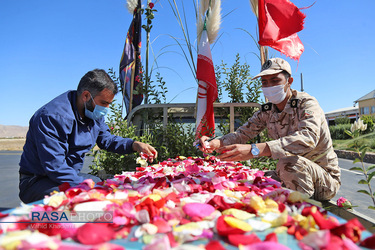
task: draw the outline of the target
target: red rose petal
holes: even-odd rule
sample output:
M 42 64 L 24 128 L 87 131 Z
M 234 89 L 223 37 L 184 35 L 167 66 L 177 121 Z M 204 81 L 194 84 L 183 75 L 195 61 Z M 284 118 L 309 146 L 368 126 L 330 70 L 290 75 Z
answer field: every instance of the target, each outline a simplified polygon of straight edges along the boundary
M 167 200 L 170 200 L 176 203 L 176 202 L 180 202 L 180 199 L 179 199 L 177 194 L 174 192 L 172 192 L 166 196 L 165 199 L 165 200 L 169 201 Z
M 232 234 L 243 234 L 246 232 L 242 230 L 237 228 L 234 228 L 227 224 L 224 220 L 224 218 L 227 216 L 220 216 L 217 220 L 216 226 L 218 234 L 224 236 L 226 236 Z
M 266 236 L 264 241 L 267 241 L 278 242 L 278 238 L 276 233 L 273 232 L 271 233 Z
M 230 205 L 225 202 L 223 197 L 218 195 L 216 195 L 207 203 L 213 206 L 215 208 L 220 211 L 223 211 L 227 209 L 231 208 L 231 205 Z
M 375 249 L 375 234 L 367 238 L 360 243 L 360 247 L 361 246 L 371 249 Z
M 0 218 L 6 217 L 10 215 L 9 214 L 5 214 L 1 212 L 0 213 Z
M 253 234 L 248 235 L 240 234 L 232 234 L 228 235 L 228 239 L 230 243 L 231 244 L 235 246 L 244 245 L 250 245 L 256 243 L 261 242 L 261 241 L 257 235 L 253 233 Z
M 331 229 L 331 233 L 338 236 L 338 237 L 342 237 L 343 235 L 347 238 L 351 239 L 352 241 L 356 243 L 356 242 L 360 241 L 362 231 L 366 230 L 365 229 L 361 224 L 355 217 L 354 219 L 350 220 L 346 223 L 335 228 Z
M 168 239 L 169 237 L 170 246 L 172 247 L 176 247 L 178 244 L 176 241 L 174 236 L 172 232 L 168 232 L 170 233 L 167 233 Z
M 214 241 L 210 241 L 207 245 L 206 243 L 205 249 L 208 250 L 225 250 L 225 249 L 219 241 L 215 240 Z
M 157 233 L 166 233 L 171 231 L 172 229 L 172 228 L 168 223 L 167 221 L 161 218 L 158 218 L 154 220 L 152 224 L 153 224 L 158 228 Z
M 308 232 L 306 229 L 305 229 L 299 226 L 298 226 L 295 234 L 294 234 L 296 239 L 299 240 L 300 240 L 309 233 Z
M 87 223 L 82 226 L 78 228 L 76 237 L 79 242 L 83 244 L 90 245 L 98 244 L 106 242 L 112 240 L 114 237 L 115 233 L 109 225 L 110 224 L 104 223 Z
M 316 223 L 319 227 L 322 230 L 327 229 L 331 229 L 336 227 L 340 224 L 336 221 L 338 220 L 333 220 L 333 216 L 332 218 L 325 218 L 322 213 L 321 213 L 317 207 L 307 207 L 309 208 L 304 208 L 302 212 L 302 215 L 307 217 L 308 215 L 312 215 Z
M 60 235 L 62 239 L 70 238 L 74 236 L 76 233 L 77 229 L 73 224 L 69 223 L 33 223 L 31 227 L 36 228 L 39 232 L 47 235 L 50 236 Z
M 61 192 L 64 192 L 70 188 L 70 184 L 67 182 L 65 182 L 60 185 L 58 187 Z
M 164 188 L 168 186 L 166 179 L 166 177 L 161 177 L 163 178 L 159 178 L 157 182 L 156 182 L 154 186 L 151 190 L 152 192 L 154 189 L 163 188 Z
M 84 191 L 83 189 L 72 187 L 65 191 L 65 196 L 66 194 L 67 198 L 71 199 L 78 195 L 79 194 Z
M 332 235 L 331 233 L 330 241 L 325 247 L 325 249 L 346 249 L 342 246 L 344 245 L 343 240 L 339 237 L 335 235 Z

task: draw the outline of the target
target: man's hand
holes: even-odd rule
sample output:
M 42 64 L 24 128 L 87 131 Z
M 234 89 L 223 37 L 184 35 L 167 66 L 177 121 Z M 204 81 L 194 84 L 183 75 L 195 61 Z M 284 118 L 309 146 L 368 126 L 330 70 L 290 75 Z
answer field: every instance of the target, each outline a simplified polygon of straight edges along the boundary
M 234 145 L 230 145 L 219 148 L 217 151 L 220 155 L 217 158 L 224 161 L 240 161 L 252 159 L 253 157 L 251 153 L 251 145 L 249 144 L 232 144 Z
M 157 158 L 157 154 L 158 154 L 154 147 L 151 146 L 151 145 L 137 141 L 134 141 L 133 146 L 132 144 L 132 149 L 137 152 L 141 153 L 142 152 L 147 155 L 148 155 L 151 162 L 155 159 Z
M 217 149 L 220 148 L 221 144 L 221 141 L 217 139 L 215 139 L 209 142 L 207 142 L 208 138 L 209 140 L 210 138 L 211 137 L 203 136 L 201 138 L 196 141 L 194 145 L 198 145 L 199 150 L 200 150 L 204 153 L 211 153 Z
M 216 150 L 220 155 L 216 157 L 221 160 L 228 161 L 239 161 L 248 160 L 253 158 L 253 156 L 251 152 L 251 145 L 249 144 L 232 144 L 234 145 L 230 145 L 222 147 Z M 262 156 L 271 157 L 271 152 L 269 147 L 267 143 L 258 143 L 256 144 L 260 151 L 259 155 L 260 157 Z

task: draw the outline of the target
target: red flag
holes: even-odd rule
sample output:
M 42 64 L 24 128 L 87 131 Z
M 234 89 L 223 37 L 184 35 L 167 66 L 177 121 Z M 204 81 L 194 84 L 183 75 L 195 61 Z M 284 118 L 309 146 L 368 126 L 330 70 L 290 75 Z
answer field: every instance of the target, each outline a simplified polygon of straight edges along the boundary
M 259 0 L 258 9 L 259 17 L 258 15 L 259 35 L 259 44 L 263 46 L 269 46 L 279 51 L 292 59 L 298 60 L 304 49 L 303 45 L 296 33 L 302 30 L 305 16 L 293 3 L 288 0 Z
M 198 46 L 197 74 L 197 79 L 199 80 L 198 93 L 197 113 L 196 126 L 196 139 L 197 139 L 204 135 L 209 136 L 214 136 L 215 132 L 215 126 L 213 104 L 218 96 L 216 80 L 215 74 L 214 67 L 212 60 L 211 52 L 206 29 L 204 29 Z

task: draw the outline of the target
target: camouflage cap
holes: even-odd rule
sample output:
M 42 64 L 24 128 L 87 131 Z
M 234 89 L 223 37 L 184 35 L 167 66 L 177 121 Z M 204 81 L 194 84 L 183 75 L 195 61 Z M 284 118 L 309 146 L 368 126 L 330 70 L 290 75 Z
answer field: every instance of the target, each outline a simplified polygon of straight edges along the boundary
M 266 61 L 262 66 L 261 72 L 252 79 L 254 79 L 266 75 L 270 75 L 279 73 L 285 70 L 287 72 L 291 75 L 292 75 L 291 67 L 289 63 L 283 59 L 279 58 L 273 58 L 271 59 Z

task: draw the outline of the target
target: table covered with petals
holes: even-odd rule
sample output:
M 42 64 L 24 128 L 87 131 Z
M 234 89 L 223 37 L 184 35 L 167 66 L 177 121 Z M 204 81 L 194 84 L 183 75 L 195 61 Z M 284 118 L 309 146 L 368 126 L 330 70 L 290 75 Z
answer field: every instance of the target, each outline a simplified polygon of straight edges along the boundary
M 212 157 L 201 158 L 189 157 L 175 157 L 150 166 L 142 159 L 136 172 L 125 172 L 99 183 L 87 180 L 75 187 L 64 185 L 60 186 L 61 192 L 53 194 L 34 204 L 29 204 L 1 213 L 0 246 L 6 249 L 174 249 L 330 249 L 358 249 L 375 248 L 375 236 L 370 234 L 356 219 L 346 221 L 329 213 L 321 208 L 318 203 L 299 193 L 282 188 L 280 183 L 268 177 L 261 171 L 244 166 L 237 162 L 224 162 Z M 31 213 L 38 211 L 84 211 L 87 210 L 111 211 L 111 222 L 102 222 L 99 217 L 85 223 L 41 222 L 37 222 L 31 218 Z

